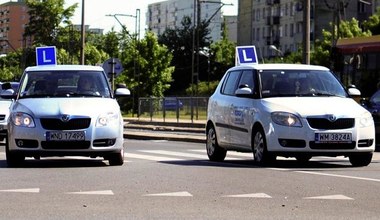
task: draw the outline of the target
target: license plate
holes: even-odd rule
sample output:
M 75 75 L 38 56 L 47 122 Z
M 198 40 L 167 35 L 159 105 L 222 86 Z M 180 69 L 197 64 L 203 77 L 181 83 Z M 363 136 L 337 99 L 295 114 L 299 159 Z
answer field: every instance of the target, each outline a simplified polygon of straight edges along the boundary
M 81 141 L 85 140 L 85 132 L 83 131 L 59 131 L 55 132 L 49 131 L 50 132 L 46 132 L 46 140 L 49 141 Z
M 318 143 L 348 143 L 352 141 L 352 137 L 351 133 L 315 133 L 315 142 Z

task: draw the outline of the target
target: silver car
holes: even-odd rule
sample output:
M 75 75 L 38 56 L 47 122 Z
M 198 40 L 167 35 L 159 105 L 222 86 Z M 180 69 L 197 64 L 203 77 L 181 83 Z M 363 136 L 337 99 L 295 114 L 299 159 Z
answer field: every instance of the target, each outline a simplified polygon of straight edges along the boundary
M 24 72 L 20 84 L 20 88 L 10 109 L 10 119 L 8 129 L 8 136 L 6 144 L 6 157 L 8 166 L 20 166 L 27 156 L 37 158 L 51 156 L 77 156 L 102 157 L 112 165 L 122 165 L 124 160 L 123 141 L 123 120 L 120 109 L 115 97 L 129 95 L 129 90 L 125 88 L 119 88 L 113 93 L 105 73 L 102 67 L 78 65 L 51 65 L 45 66 L 28 67 Z

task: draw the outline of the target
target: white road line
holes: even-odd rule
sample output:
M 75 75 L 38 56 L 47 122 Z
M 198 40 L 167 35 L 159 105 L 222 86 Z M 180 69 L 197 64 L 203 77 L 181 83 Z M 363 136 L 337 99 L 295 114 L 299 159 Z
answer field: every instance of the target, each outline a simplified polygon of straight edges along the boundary
M 169 157 L 153 156 L 140 154 L 128 153 L 127 152 L 126 156 L 128 159 L 133 158 L 138 159 L 142 159 L 154 161 L 183 161 L 186 159 L 174 158 Z
M 207 155 L 194 154 L 190 153 L 185 153 L 169 151 L 161 150 L 140 150 L 140 152 L 155 154 L 165 155 L 181 157 L 193 158 L 202 159 L 208 159 Z
M 174 197 L 192 197 L 193 195 L 188 192 L 184 191 L 182 192 L 175 192 L 165 193 L 149 194 L 143 195 L 146 196 L 159 196 Z
M 39 193 L 40 191 L 40 189 L 38 188 L 27 188 L 25 189 L 12 189 L 4 190 L 0 190 L 0 192 L 13 192 L 28 193 Z
M 325 195 L 327 196 L 322 196 L 308 197 L 302 198 L 305 199 L 314 199 L 329 200 L 353 200 L 355 199 L 342 195 Z
M 350 176 L 334 174 L 324 173 L 308 171 L 295 171 L 293 172 L 308 174 L 314 175 L 327 176 L 343 178 L 352 179 L 363 180 L 367 181 L 380 182 L 380 179 L 376 179 L 370 178 L 360 177 Z M 290 169 L 287 170 L 291 171 Z
M 89 195 L 114 195 L 113 191 L 111 190 L 105 190 L 101 191 L 86 191 L 72 192 L 68 192 L 65 194 L 74 194 Z
M 230 195 L 226 195 L 221 197 L 239 198 L 273 198 L 267 194 L 263 193 L 253 193 L 251 194 L 244 194 Z

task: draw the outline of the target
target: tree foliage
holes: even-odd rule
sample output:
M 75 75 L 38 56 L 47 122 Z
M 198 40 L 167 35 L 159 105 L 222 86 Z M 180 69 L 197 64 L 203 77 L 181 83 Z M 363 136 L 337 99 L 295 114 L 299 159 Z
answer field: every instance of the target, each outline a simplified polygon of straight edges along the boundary
M 164 91 L 170 88 L 170 83 L 172 80 L 171 75 L 175 68 L 171 66 L 172 54 L 168 51 L 167 47 L 159 44 L 156 36 L 152 33 L 148 32 L 140 42 L 136 42 L 130 47 L 125 49 L 122 53 L 123 60 L 122 61 L 125 65 L 125 70 L 122 75 L 117 80 L 118 83 L 125 83 L 136 94 L 140 97 L 163 97 Z
M 34 44 L 47 45 L 54 45 L 59 32 L 59 28 L 61 23 L 65 24 L 69 24 L 72 22 L 70 20 L 73 15 L 78 4 L 76 3 L 72 5 L 67 8 L 64 8 L 65 0 L 26 0 L 26 4 L 30 10 L 28 12 L 30 17 L 29 22 L 25 30 L 25 35 L 29 37 L 33 36 Z
M 176 67 L 173 73 L 173 82 L 171 87 L 167 94 L 174 95 L 184 94 L 186 88 L 192 83 L 192 70 L 197 71 L 199 67 L 199 78 L 207 78 L 207 65 L 200 65 L 206 63 L 207 63 L 207 57 L 198 56 L 200 62 L 195 61 L 197 54 L 195 54 L 197 50 L 193 46 L 200 48 L 210 48 L 210 41 L 208 23 L 205 21 L 200 22 L 199 26 L 195 30 L 190 17 L 184 17 L 180 26 L 174 29 L 167 29 L 163 34 L 158 36 L 158 42 L 166 46 L 173 55 L 172 65 Z M 194 58 L 194 65 L 192 65 L 193 59 Z M 199 39 L 199 42 L 196 40 Z M 199 63 L 199 66 L 196 64 Z M 195 40 L 194 36 L 195 33 Z

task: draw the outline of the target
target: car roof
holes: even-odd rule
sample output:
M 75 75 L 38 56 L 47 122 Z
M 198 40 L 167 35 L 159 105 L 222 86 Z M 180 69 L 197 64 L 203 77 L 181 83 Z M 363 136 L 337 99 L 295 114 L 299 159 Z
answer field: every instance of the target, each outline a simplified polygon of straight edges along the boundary
M 228 70 L 232 70 L 247 69 L 264 70 L 322 70 L 326 71 L 330 69 L 327 68 L 322 66 L 315 65 L 299 64 L 277 63 L 275 64 L 266 64 L 246 65 L 242 65 L 233 67 Z
M 28 67 L 24 70 L 27 71 L 55 71 L 68 70 L 79 71 L 77 70 L 86 71 L 104 71 L 102 67 L 100 66 L 82 65 L 43 65 L 39 66 L 34 66 Z

